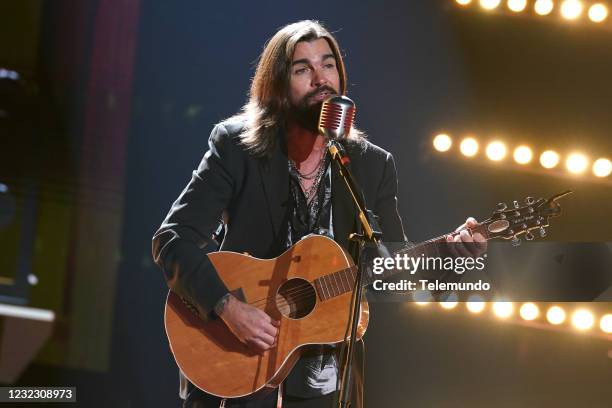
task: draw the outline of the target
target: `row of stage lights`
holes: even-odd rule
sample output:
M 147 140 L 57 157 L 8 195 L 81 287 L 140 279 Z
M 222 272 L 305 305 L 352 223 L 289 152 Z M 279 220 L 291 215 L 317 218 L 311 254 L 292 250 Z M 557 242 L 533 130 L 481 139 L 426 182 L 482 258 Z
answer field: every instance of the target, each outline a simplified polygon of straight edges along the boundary
M 556 6 L 554 0 L 536 0 L 533 4 L 533 11 L 540 16 L 545 16 L 550 15 L 558 4 L 561 4 L 558 8 L 561 16 L 568 20 L 578 20 L 583 14 L 588 5 L 587 15 L 590 20 L 595 23 L 600 23 L 606 20 L 608 16 L 608 9 L 607 5 L 601 2 L 588 2 L 577 0 L 568 0 L 558 1 Z M 489 10 L 493 10 L 502 7 L 502 0 L 454 0 L 459 5 L 465 7 L 478 3 L 482 9 Z M 510 11 L 516 13 L 521 13 L 528 9 L 528 0 L 508 0 L 504 2 Z
M 518 307 L 518 315 L 523 321 L 530 322 L 545 319 L 549 324 L 559 327 L 571 321 L 571 326 L 580 331 L 585 332 L 593 329 L 596 323 L 596 318 L 594 313 L 585 308 L 578 308 L 572 311 L 568 320 L 568 312 L 562 307 L 558 305 L 549 305 L 544 314 L 541 311 L 539 306 L 531 302 L 527 302 Z M 488 306 L 491 310 L 493 315 L 500 319 L 509 319 L 514 315 L 516 306 L 513 302 L 485 302 L 477 298 L 462 303 L 452 299 L 454 294 L 450 294 L 449 300 L 442 302 L 416 301 L 414 303 L 419 306 L 425 306 L 432 303 L 437 303 L 442 308 L 448 310 L 457 308 L 460 303 L 464 304 L 466 309 L 473 314 L 479 314 L 484 312 Z M 599 320 L 599 329 L 606 334 L 612 334 L 612 313 L 606 313 Z
M 565 165 L 568 171 L 573 174 L 581 174 L 585 172 L 590 164 L 589 158 L 581 152 L 575 152 L 567 155 L 565 159 Z M 499 162 L 505 159 L 508 155 L 508 148 L 502 141 L 491 141 L 487 146 L 485 150 L 486 155 L 492 162 Z M 514 149 L 512 154 L 514 161 L 520 165 L 527 165 L 532 162 L 534 155 L 533 151 L 529 146 L 521 145 Z M 539 157 L 540 165 L 546 169 L 554 169 L 560 164 L 561 160 L 560 154 L 553 150 L 546 150 L 541 153 Z M 612 172 L 612 162 L 606 158 L 599 158 L 592 163 L 591 168 L 594 175 L 601 178 L 608 177 Z M 469 158 L 476 156 L 480 149 L 478 141 L 472 137 L 467 137 L 462 139 L 459 145 L 459 151 L 465 156 Z M 453 147 L 453 139 L 448 134 L 439 134 L 433 138 L 433 147 L 440 152 L 448 152 Z

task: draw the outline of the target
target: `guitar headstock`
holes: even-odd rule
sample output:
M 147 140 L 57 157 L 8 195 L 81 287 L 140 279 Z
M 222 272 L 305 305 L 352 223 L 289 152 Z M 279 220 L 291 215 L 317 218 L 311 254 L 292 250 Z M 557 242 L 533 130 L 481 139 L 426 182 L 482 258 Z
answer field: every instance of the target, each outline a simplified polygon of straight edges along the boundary
M 511 240 L 514 246 L 521 244 L 519 236 L 524 234 L 524 238 L 529 242 L 535 238 L 534 232 L 541 237 L 546 237 L 546 229 L 549 225 L 549 219 L 561 215 L 561 205 L 556 201 L 572 192 L 566 191 L 555 195 L 547 199 L 527 197 L 522 206 L 516 199 L 513 203 L 513 208 L 509 208 L 505 203 L 499 203 L 497 208 L 491 217 L 481 223 L 481 228 L 485 228 L 489 239 L 498 239 Z

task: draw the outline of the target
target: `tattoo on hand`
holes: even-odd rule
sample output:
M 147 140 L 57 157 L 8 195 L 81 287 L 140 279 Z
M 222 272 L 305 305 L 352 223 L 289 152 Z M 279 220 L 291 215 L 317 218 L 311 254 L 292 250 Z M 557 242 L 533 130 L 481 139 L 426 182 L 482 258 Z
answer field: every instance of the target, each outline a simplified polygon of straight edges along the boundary
M 222 297 L 215 305 L 214 307 L 214 311 L 217 316 L 221 316 L 223 312 L 225 307 L 229 300 L 231 295 L 232 294 L 228 293 Z

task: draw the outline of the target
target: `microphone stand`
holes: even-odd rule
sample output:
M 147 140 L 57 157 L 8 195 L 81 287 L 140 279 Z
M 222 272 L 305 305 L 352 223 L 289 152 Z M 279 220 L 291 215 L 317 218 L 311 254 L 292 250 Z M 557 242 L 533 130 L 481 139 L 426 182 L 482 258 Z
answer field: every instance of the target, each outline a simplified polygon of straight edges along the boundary
M 333 161 L 337 164 L 340 174 L 345 182 L 357 208 L 363 234 L 351 234 L 350 240 L 359 243 L 356 262 L 357 267 L 357 275 L 352 297 L 352 302 L 350 314 L 350 338 L 344 340 L 347 346 L 342 369 L 340 392 L 340 396 L 338 404 L 339 408 L 347 408 L 351 407 L 350 396 L 352 376 L 351 371 L 360 313 L 360 304 L 363 291 L 363 279 L 362 256 L 363 250 L 368 243 L 374 244 L 381 253 L 388 253 L 380 241 L 382 235 L 372 212 L 366 208 L 362 195 L 362 191 L 356 183 L 352 174 L 346 165 L 350 160 L 345 154 L 342 147 L 337 141 L 332 139 L 328 148 Z

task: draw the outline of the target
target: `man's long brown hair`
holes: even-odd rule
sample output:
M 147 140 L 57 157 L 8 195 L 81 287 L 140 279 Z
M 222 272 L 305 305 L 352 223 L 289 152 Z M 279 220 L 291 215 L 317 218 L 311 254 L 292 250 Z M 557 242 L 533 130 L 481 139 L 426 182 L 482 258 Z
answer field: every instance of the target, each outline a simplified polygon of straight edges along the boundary
M 346 94 L 346 76 L 345 67 L 337 41 L 318 21 L 304 20 L 283 27 L 267 42 L 261 55 L 251 84 L 248 101 L 239 113 L 230 119 L 238 119 L 245 122 L 245 127 L 240 136 L 242 144 L 254 155 L 260 157 L 269 155 L 274 149 L 277 142 L 278 132 L 286 126 L 286 120 L 291 108 L 289 97 L 289 84 L 291 63 L 296 44 L 301 41 L 311 41 L 323 38 L 328 42 L 335 58 L 340 80 L 340 94 Z M 358 129 L 352 129 L 348 138 L 360 139 L 364 136 Z

